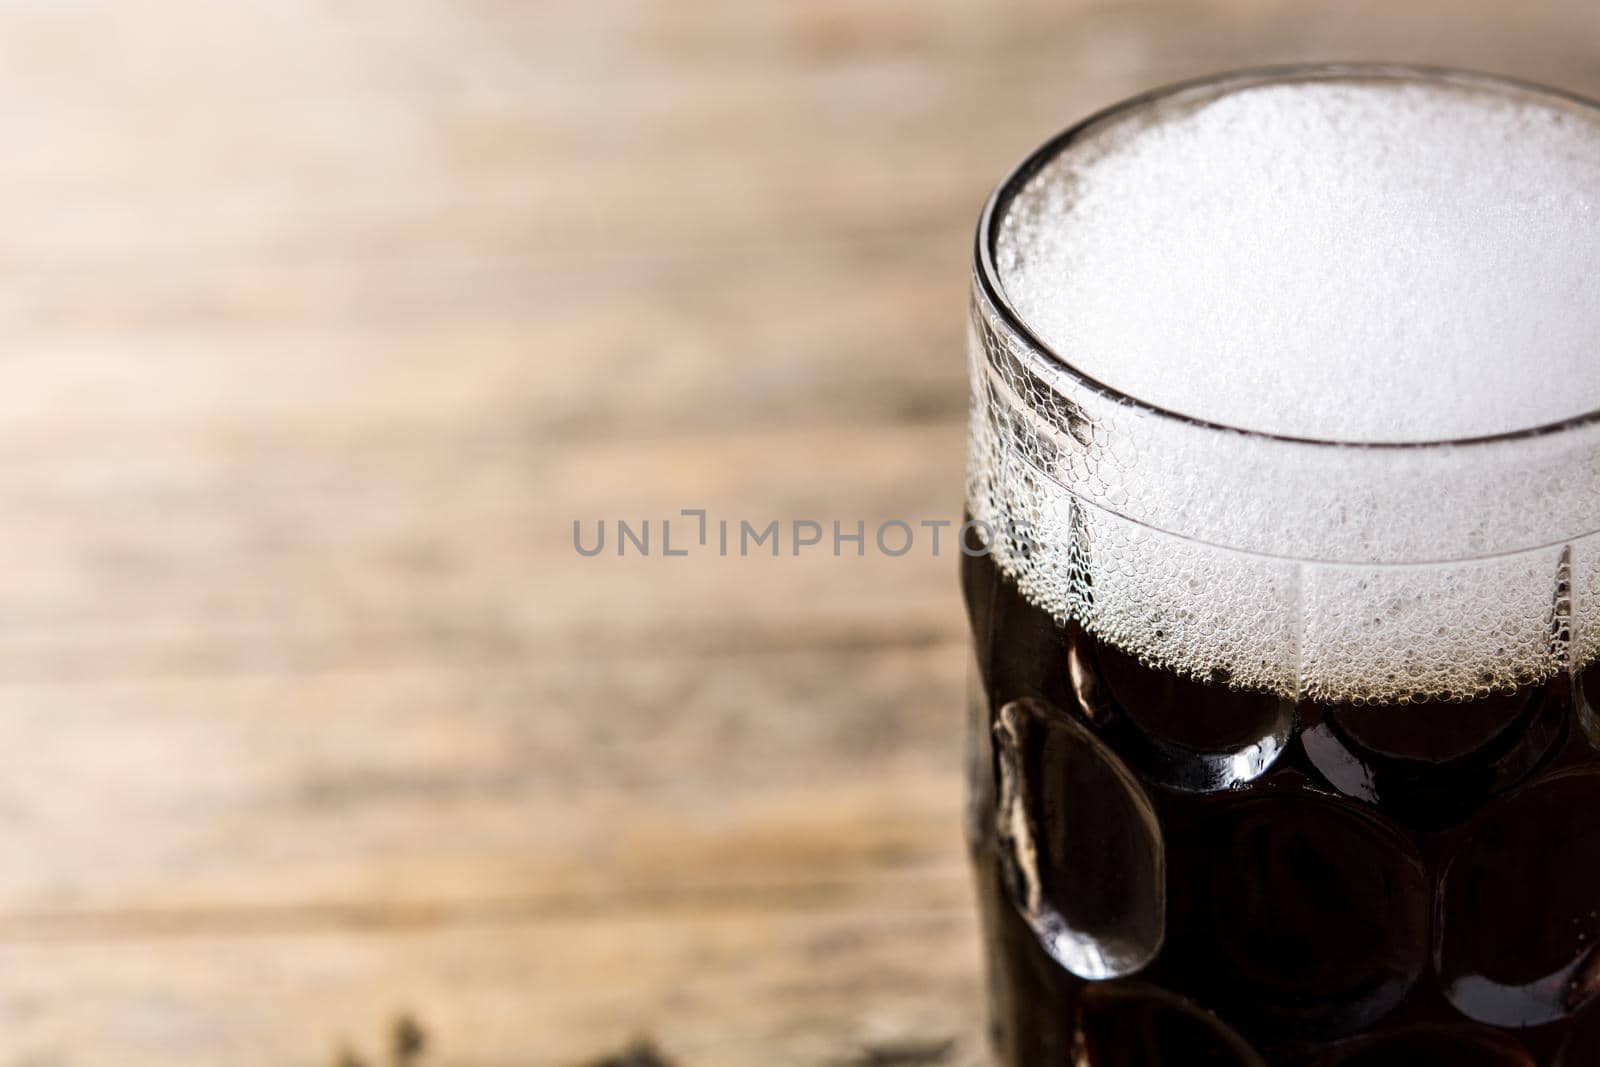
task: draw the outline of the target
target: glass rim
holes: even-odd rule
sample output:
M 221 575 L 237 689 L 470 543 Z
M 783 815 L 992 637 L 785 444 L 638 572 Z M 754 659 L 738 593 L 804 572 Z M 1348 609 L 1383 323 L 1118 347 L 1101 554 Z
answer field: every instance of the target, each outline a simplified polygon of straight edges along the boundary
M 1157 418 L 1184 423 L 1203 430 L 1239 435 L 1264 441 L 1312 448 L 1406 451 L 1491 446 L 1562 434 L 1600 424 L 1600 406 L 1556 421 L 1491 434 L 1408 441 L 1369 441 L 1294 435 L 1253 429 L 1182 413 L 1121 390 L 1080 370 L 1072 361 L 1043 341 L 1010 302 L 994 256 L 1000 225 L 1016 195 L 1033 176 L 1097 127 L 1183 93 L 1234 86 L 1288 84 L 1300 81 L 1379 79 L 1422 85 L 1458 84 L 1505 93 L 1530 96 L 1600 114 L 1600 100 L 1524 79 L 1445 66 L 1373 62 L 1281 64 L 1230 70 L 1158 86 L 1100 109 L 1050 137 L 1018 163 L 990 193 L 979 216 L 975 238 L 974 279 L 979 292 L 1008 329 L 1040 357 L 1084 387 Z

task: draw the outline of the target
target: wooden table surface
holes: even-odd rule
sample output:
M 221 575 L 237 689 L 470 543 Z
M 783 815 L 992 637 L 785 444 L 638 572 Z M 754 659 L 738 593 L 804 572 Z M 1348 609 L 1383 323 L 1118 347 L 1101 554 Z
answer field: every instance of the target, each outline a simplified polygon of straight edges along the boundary
M 1043 136 L 1093 108 L 1150 85 L 1223 67 L 1298 59 L 1363 57 L 1478 65 L 1600 93 L 1600 4 L 1203 2 L 1199 3 L 662 0 L 279 0 L 273 4 L 13 0 L 0 11 L 0 562 L 0 1065 L 644 1065 L 620 1053 L 642 1039 L 679 1067 L 977 1063 L 981 1011 L 978 949 L 959 831 L 964 634 L 951 557 L 579 557 L 570 525 L 707 508 L 713 519 L 930 520 L 959 516 L 964 408 L 963 325 L 971 224 L 990 184 Z

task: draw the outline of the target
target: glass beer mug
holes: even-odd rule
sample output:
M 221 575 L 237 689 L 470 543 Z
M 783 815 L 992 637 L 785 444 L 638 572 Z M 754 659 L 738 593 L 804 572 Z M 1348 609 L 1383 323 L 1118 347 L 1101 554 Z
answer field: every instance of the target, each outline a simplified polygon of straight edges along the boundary
M 995 1058 L 1007 1067 L 1369 1067 L 1388 1064 L 1589 1067 L 1600 1063 L 1600 688 L 1600 270 L 1600 111 L 1559 92 L 1455 72 L 1360 66 L 1247 72 L 1161 90 L 1102 112 L 1046 144 L 998 187 L 980 219 L 970 322 L 972 410 L 963 580 L 977 660 L 971 705 L 969 839 L 980 890 Z

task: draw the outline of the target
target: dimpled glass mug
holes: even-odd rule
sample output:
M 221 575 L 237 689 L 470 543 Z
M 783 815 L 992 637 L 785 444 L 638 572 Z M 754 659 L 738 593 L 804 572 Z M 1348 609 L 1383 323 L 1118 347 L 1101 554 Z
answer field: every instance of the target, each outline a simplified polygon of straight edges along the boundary
M 1248 71 L 1161 90 L 1102 112 L 1047 143 L 999 186 L 980 220 L 969 332 L 972 410 L 963 582 L 977 657 L 971 700 L 969 840 L 980 890 L 995 1057 L 1008 1067 L 1421 1064 L 1592 1067 L 1600 1062 L 1600 738 L 1591 704 L 1600 694 L 1600 353 L 1600 219 L 1600 112 L 1574 96 L 1485 76 L 1411 68 L 1349 66 Z

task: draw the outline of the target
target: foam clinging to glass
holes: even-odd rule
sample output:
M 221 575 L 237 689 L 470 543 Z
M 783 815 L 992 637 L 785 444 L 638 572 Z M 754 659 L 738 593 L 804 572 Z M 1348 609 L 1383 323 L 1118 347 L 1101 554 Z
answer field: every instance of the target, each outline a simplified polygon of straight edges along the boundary
M 1141 401 L 1195 418 L 1274 434 L 1355 442 L 1427 441 L 1508 433 L 1600 408 L 1600 362 L 1586 357 L 1600 330 L 1600 298 L 1585 292 L 1600 266 L 1600 235 L 1588 190 L 1600 188 L 1600 121 L 1578 104 L 1492 83 L 1347 77 L 1176 94 L 1094 127 L 1032 176 L 996 222 L 995 265 L 1007 301 L 1032 332 L 1080 373 Z M 1331 699 L 1462 698 L 1540 678 L 1594 652 L 1600 640 L 1572 614 L 1600 592 L 1600 571 L 1580 535 L 1594 528 L 1600 471 L 1594 432 L 1555 435 L 1514 446 L 1389 450 L 1306 448 L 1205 430 L 1139 410 L 1020 357 L 1037 382 L 1008 381 L 994 346 L 1026 343 L 997 332 L 978 336 L 970 507 L 987 522 L 1024 518 L 1031 532 L 998 541 L 999 562 L 1039 604 L 1150 660 L 1194 674 Z M 1012 419 L 1039 380 L 1062 397 L 1049 418 Z

